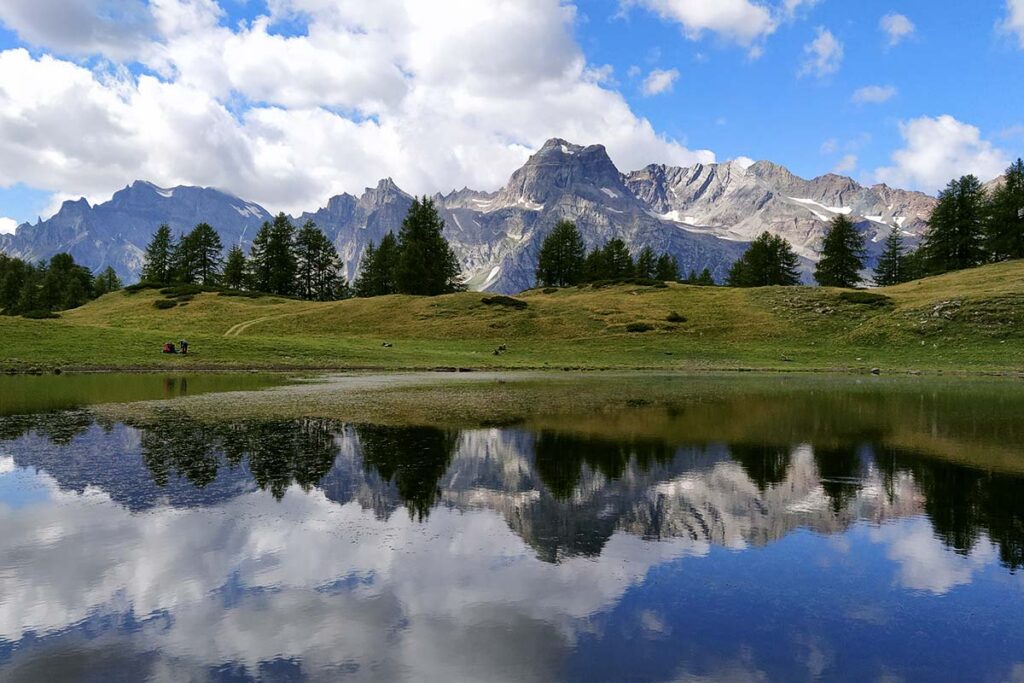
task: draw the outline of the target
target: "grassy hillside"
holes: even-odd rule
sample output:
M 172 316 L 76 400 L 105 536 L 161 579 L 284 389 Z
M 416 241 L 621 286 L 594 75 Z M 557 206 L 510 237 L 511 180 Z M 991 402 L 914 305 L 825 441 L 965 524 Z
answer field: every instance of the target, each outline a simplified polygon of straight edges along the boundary
M 866 302 L 842 290 L 803 288 L 728 289 L 673 285 L 663 288 L 631 285 L 528 292 L 516 297 L 525 308 L 483 303 L 486 294 L 466 293 L 434 298 L 397 296 L 313 304 L 272 297 L 253 299 L 206 293 L 165 311 L 153 305 L 164 296 L 153 290 L 113 293 L 53 320 L 0 319 L 0 367 L 131 368 L 285 367 L 290 368 L 374 368 L 493 367 L 850 369 L 976 371 L 1024 370 L 1024 262 L 1012 262 L 937 277 L 873 292 Z M 195 352 L 186 357 L 160 355 L 160 344 L 185 337 Z

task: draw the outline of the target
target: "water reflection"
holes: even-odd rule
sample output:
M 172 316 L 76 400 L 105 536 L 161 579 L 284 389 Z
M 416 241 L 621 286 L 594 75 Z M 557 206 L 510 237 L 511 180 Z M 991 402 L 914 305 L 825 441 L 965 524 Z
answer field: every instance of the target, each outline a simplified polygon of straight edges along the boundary
M 352 425 L 325 419 L 207 422 L 169 411 L 141 423 L 103 423 L 85 411 L 3 419 L 0 428 L 0 676 L 13 680 L 306 680 L 502 680 L 873 679 L 896 675 L 911 680 L 1009 678 L 1019 663 L 1024 585 L 1014 573 L 1024 565 L 1024 471 L 961 458 L 977 444 L 969 432 L 944 430 L 942 444 L 934 446 L 917 427 L 855 429 L 840 421 L 804 432 L 799 415 L 761 440 L 739 438 L 735 405 L 722 404 L 722 439 L 709 438 L 707 405 L 700 408 L 705 431 L 678 426 L 694 411 L 634 411 L 631 429 L 615 440 L 587 423 L 473 430 Z M 1004 450 L 1023 456 L 1017 443 L 1005 443 Z

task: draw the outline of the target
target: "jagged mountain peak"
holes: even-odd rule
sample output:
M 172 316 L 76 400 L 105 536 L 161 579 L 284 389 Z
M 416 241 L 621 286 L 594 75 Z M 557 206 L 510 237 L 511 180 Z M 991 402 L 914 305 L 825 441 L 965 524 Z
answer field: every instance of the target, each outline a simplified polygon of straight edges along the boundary
M 606 199 L 616 200 L 628 197 L 628 192 L 622 183 L 622 175 L 615 166 L 603 145 L 580 146 L 558 138 L 552 138 L 520 168 L 514 172 L 507 186 L 498 193 L 497 205 L 504 207 L 519 205 L 533 210 L 538 210 L 551 202 L 568 193 L 596 198 L 603 193 Z

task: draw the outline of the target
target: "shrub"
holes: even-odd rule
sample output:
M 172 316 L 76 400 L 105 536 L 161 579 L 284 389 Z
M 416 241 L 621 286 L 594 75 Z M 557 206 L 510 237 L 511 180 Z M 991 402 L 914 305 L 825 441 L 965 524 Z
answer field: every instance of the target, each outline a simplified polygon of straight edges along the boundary
M 544 294 L 553 294 L 557 292 L 558 292 L 558 288 L 554 287 L 547 287 L 542 290 L 543 295 Z
M 638 322 L 640 323 L 629 323 L 626 327 L 627 332 L 634 333 L 642 333 L 654 330 L 655 328 L 651 325 L 647 323 Z
M 163 310 L 173 308 L 178 305 L 177 301 L 166 299 L 160 299 L 153 302 L 154 307 L 158 309 Z
M 21 314 L 21 317 L 28 319 L 53 319 L 61 317 L 52 311 L 43 309 L 29 311 Z
M 668 314 L 666 320 L 671 323 L 685 323 L 688 319 L 682 315 L 677 312 L 673 311 Z
M 521 310 L 528 307 L 528 303 L 524 301 L 503 295 L 497 295 L 492 297 L 485 297 L 480 301 L 486 305 L 494 305 L 507 307 Z
M 154 283 L 144 282 L 140 282 L 135 284 L 121 288 L 128 294 L 132 294 L 149 289 L 156 289 L 163 288 L 165 285 Z
M 894 304 L 891 298 L 887 296 L 873 292 L 859 290 L 839 293 L 839 299 L 843 302 L 860 305 L 864 305 L 877 308 L 890 306 Z

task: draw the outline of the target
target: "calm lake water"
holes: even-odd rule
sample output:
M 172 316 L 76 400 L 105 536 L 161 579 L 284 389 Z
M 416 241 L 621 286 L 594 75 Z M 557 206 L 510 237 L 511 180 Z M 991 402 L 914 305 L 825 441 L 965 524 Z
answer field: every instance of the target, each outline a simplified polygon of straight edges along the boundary
M 831 389 L 741 390 L 690 399 L 670 409 L 638 406 L 600 417 L 551 417 L 502 428 L 463 431 L 347 424 L 324 419 L 199 423 L 169 408 L 145 424 L 106 423 L 87 409 L 5 416 L 0 425 L 0 680 L 9 681 L 398 681 L 804 681 L 1021 681 L 1024 671 L 1024 391 L 1022 383 L 845 383 Z

